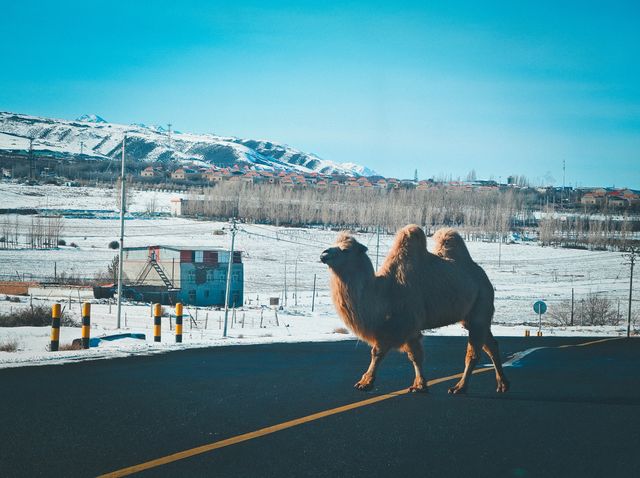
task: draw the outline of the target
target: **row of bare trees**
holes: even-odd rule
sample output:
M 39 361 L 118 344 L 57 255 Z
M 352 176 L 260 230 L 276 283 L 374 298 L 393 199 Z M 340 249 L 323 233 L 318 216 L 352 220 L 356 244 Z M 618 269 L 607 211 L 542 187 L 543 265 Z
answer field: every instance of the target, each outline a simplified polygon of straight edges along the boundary
M 555 214 L 553 210 L 547 208 L 539 221 L 539 239 L 543 245 L 604 250 L 624 250 L 629 246 L 637 243 L 640 236 L 640 221 L 628 215 L 599 214 L 595 215 L 582 214 L 564 215 Z
M 381 229 L 391 231 L 409 223 L 416 223 L 425 227 L 428 232 L 442 226 L 456 226 L 468 240 L 503 240 L 511 232 L 528 232 L 538 235 L 543 244 L 567 247 L 602 248 L 621 249 L 640 235 L 640 222 L 638 218 L 603 215 L 554 214 L 553 209 L 549 208 L 540 214 L 538 198 L 531 190 L 514 189 L 502 190 L 476 190 L 433 187 L 426 190 L 406 189 L 379 190 L 342 187 L 325 189 L 312 188 L 300 189 L 241 183 L 225 182 L 205 190 L 184 203 L 183 214 L 218 219 L 234 217 L 250 222 L 297 226 L 312 225 L 369 230 Z
M 62 235 L 64 228 L 64 219 L 60 216 L 28 216 L 24 217 L 16 215 L 14 216 L 7 216 L 0 218 L 0 249 L 26 248 L 39 249 L 43 249 L 57 247 L 62 241 Z
M 513 218 L 519 216 L 533 218 L 527 207 L 526 195 L 514 189 L 506 192 L 456 190 L 444 188 L 433 188 L 426 190 L 393 189 L 389 190 L 337 188 L 325 189 L 291 189 L 276 187 L 272 185 L 248 185 L 240 183 L 224 183 L 205 190 L 202 195 L 194 196 L 185 203 L 184 214 L 214 218 L 236 217 L 252 222 L 299 226 L 312 224 L 330 227 L 343 227 L 370 230 L 379 227 L 390 231 L 408 223 L 418 223 L 430 229 L 445 225 L 456 226 L 468 235 L 496 236 L 507 232 L 511 227 Z

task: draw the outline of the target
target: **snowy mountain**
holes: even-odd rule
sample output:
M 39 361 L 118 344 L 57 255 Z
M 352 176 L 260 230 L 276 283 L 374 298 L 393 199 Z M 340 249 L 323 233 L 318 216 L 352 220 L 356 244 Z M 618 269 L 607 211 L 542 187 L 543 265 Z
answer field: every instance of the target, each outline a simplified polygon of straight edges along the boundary
M 119 158 L 123 138 L 126 134 L 126 151 L 129 159 L 146 162 L 165 162 L 173 160 L 183 162 L 200 162 L 218 166 L 249 165 L 257 169 L 346 174 L 353 176 L 369 176 L 377 174 L 366 167 L 351 163 L 337 163 L 322 159 L 313 154 L 303 152 L 288 146 L 267 141 L 218 136 L 213 134 L 195 134 L 173 131 L 169 132 L 160 126 L 146 126 L 141 123 L 129 125 L 109 123 L 97 115 L 83 115 L 74 121 L 46 118 L 6 112 L 0 112 L 0 150 L 28 150 L 29 139 L 33 138 L 33 150 L 61 154 L 79 155 L 82 151 L 89 159 Z
M 85 114 L 76 119 L 76 121 L 81 121 L 95 123 L 106 123 L 108 122 L 101 117 L 95 114 Z

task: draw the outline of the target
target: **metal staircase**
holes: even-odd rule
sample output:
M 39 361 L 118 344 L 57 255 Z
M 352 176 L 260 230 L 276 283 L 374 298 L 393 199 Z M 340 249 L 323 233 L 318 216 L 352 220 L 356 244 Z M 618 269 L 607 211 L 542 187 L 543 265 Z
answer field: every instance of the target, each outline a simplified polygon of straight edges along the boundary
M 168 290 L 175 289 L 171 281 L 167 276 L 162 267 L 158 264 L 156 260 L 150 257 L 145 266 L 141 271 L 136 279 L 131 285 L 135 287 L 143 285 L 151 269 L 154 269 Z
M 160 265 L 154 260 L 150 260 L 149 262 L 156 271 L 167 288 L 168 289 L 172 289 L 174 288 L 172 283 L 166 275 L 164 271 Z

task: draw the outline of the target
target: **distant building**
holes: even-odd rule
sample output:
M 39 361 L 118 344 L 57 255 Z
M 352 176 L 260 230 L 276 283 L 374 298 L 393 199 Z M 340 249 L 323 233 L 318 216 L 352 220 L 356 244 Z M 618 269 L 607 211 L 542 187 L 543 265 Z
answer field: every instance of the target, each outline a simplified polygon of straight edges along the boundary
M 171 178 L 175 180 L 200 179 L 203 175 L 197 170 L 190 168 L 184 167 L 176 170 L 171 174 Z
M 608 196 L 607 199 L 607 204 L 612 207 L 626 207 L 630 204 L 626 198 L 618 196 Z
M 149 166 L 142 170 L 141 173 L 141 177 L 153 178 L 162 176 L 162 169 L 157 167 Z
M 203 174 L 203 178 L 212 183 L 219 182 L 223 180 L 224 176 L 223 172 L 219 170 L 209 169 Z
M 185 248 L 157 245 L 155 246 L 125 248 L 123 261 L 125 296 L 140 300 L 168 304 L 181 303 L 200 306 L 224 306 L 226 289 L 227 273 L 230 257 L 229 251 L 209 248 Z M 241 251 L 235 251 L 232 258 L 230 297 L 229 306 L 234 307 L 243 305 L 243 267 Z
M 630 204 L 634 205 L 640 203 L 640 192 L 628 189 L 626 189 L 621 191 L 624 198 L 628 200 Z
M 418 183 L 417 187 L 416 185 L 416 190 L 428 190 L 431 186 L 430 182 L 425 180 L 420 180 Z

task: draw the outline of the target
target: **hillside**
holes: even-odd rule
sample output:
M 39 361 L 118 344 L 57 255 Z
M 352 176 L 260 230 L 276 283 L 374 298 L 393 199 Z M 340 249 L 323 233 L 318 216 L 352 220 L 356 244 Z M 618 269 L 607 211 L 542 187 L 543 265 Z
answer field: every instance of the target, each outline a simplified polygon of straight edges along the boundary
M 302 172 L 337 173 L 351 175 L 375 175 L 374 171 L 353 163 L 336 163 L 288 146 L 268 141 L 219 136 L 212 134 L 197 134 L 168 131 L 160 126 L 147 126 L 143 124 L 122 125 L 108 122 L 96 114 L 84 115 L 74 121 L 39 117 L 0 111 L 0 150 L 28 151 L 33 137 L 33 151 L 64 155 L 85 155 L 86 159 L 119 158 L 123 135 L 127 136 L 126 145 L 127 159 L 144 162 L 166 162 L 170 161 L 201 162 L 217 166 L 251 165 L 257 169 L 270 170 L 294 170 Z

